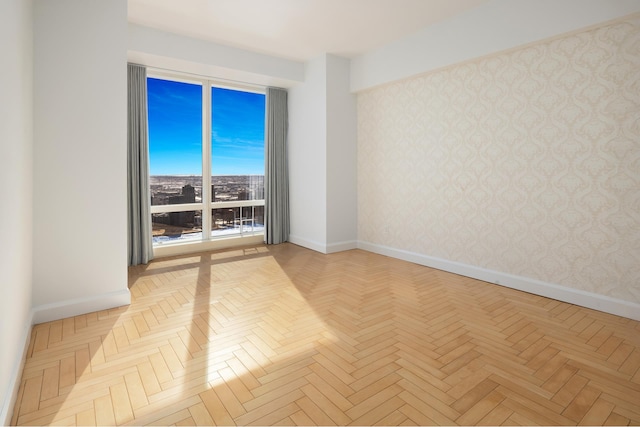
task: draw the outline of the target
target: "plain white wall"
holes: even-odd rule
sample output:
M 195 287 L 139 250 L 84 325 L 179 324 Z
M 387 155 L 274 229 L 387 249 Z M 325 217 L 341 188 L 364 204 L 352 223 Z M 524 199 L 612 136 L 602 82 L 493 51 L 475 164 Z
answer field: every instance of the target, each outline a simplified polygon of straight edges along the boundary
M 640 11 L 640 1 L 634 0 L 494 0 L 445 21 L 426 27 L 415 34 L 353 59 L 351 71 L 351 90 L 356 92 L 464 61 L 580 29 Z
M 183 36 L 133 24 L 128 25 L 128 61 L 149 66 L 177 71 L 193 73 L 207 76 L 269 86 L 288 87 L 304 80 L 304 63 L 279 58 Z
M 127 304 L 130 299 L 127 286 L 126 190 L 127 20 L 127 1 L 36 0 L 34 11 L 34 88 L 35 92 L 34 177 L 34 233 L 33 300 L 36 322 Z
M 289 118 L 288 149 L 289 159 L 291 242 L 322 252 L 326 251 L 326 223 L 327 213 L 326 186 L 326 140 L 327 136 L 326 121 L 326 55 L 309 60 L 306 65 L 304 83 L 291 88 L 288 96 Z
M 20 365 L 31 321 L 31 302 L 32 216 L 33 80 L 32 2 L 28 0 L 3 0 L 0 4 L 0 56 L 3 60 L 0 82 L 0 140 L 3 164 L 0 168 L 0 199 L 4 205 L 0 212 L 0 233 L 3 237 L 0 263 L 2 296 L 0 300 L 0 406 L 0 425 L 8 425 L 11 416 L 14 387 L 19 383 Z
M 329 54 L 325 54 L 306 63 L 305 82 L 289 89 L 289 166 L 290 180 L 291 242 L 324 253 L 355 248 L 357 244 L 357 221 L 356 148 L 357 144 L 356 125 L 356 98 L 349 91 L 349 60 Z
M 326 59 L 327 71 L 327 88 L 326 92 L 327 104 L 327 141 L 327 243 L 330 251 L 353 248 L 356 244 L 357 238 L 357 123 L 356 96 L 350 93 L 350 60 L 333 55 L 327 55 Z

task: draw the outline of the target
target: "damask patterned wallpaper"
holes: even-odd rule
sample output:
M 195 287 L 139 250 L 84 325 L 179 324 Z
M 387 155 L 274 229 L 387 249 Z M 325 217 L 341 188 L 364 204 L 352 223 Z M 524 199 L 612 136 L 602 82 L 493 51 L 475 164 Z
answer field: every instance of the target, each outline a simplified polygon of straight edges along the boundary
M 362 241 L 526 277 L 634 302 L 640 302 L 640 16 L 635 15 L 612 24 L 469 62 L 358 94 L 358 239 Z

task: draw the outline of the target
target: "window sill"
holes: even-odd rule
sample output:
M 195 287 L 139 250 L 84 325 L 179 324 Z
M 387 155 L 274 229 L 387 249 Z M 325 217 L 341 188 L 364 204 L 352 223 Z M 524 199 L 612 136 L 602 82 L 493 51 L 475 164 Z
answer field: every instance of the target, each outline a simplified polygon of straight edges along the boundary
M 259 244 L 264 242 L 264 233 L 247 236 L 235 236 L 205 241 L 188 241 L 165 245 L 155 246 L 153 250 L 154 258 L 159 258 L 213 250 L 223 249 L 246 245 Z

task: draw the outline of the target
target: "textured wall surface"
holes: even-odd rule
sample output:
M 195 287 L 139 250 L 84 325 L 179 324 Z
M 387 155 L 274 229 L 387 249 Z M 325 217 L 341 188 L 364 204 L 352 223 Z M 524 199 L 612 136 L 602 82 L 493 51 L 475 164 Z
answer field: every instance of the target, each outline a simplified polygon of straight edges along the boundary
M 451 67 L 361 93 L 358 98 L 358 239 L 363 241 L 530 278 L 640 303 L 640 16 L 636 15 L 610 24 Z

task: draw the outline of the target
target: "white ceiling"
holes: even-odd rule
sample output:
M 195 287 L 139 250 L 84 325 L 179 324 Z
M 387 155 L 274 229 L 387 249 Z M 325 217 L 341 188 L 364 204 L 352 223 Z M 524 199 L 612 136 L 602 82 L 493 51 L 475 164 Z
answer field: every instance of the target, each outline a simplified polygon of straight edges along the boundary
M 372 50 L 416 32 L 422 28 L 487 2 L 489 0 L 128 0 L 128 16 L 131 23 L 150 27 L 169 32 L 270 55 L 300 61 L 305 61 L 324 53 L 328 53 L 350 58 Z

